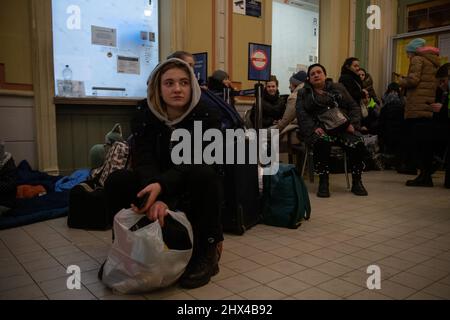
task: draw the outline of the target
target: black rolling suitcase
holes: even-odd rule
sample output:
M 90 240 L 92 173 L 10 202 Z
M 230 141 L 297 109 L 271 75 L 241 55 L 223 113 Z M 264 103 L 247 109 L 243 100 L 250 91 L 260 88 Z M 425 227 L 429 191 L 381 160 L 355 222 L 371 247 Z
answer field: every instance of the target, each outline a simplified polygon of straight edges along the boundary
M 242 164 L 224 165 L 222 173 L 224 184 L 224 201 L 222 215 L 222 223 L 224 232 L 240 235 L 260 221 L 260 198 L 258 180 L 258 165 Z M 202 98 L 207 104 L 216 106 L 221 112 L 222 116 L 221 120 L 222 124 L 221 128 L 224 133 L 226 129 L 242 129 L 244 128 L 242 119 L 230 102 L 230 98 L 226 103 L 207 89 L 202 92 Z
M 222 222 L 224 232 L 233 234 L 242 235 L 249 229 L 260 222 L 261 197 L 259 192 L 258 177 L 258 165 L 244 164 L 246 165 L 229 165 L 225 167 L 224 187 L 225 199 L 224 209 L 222 213 Z
M 247 230 L 260 222 L 261 218 L 261 202 L 262 196 L 259 191 L 258 170 L 258 164 L 250 164 L 250 142 L 246 137 L 245 142 L 245 147 L 246 151 L 245 164 L 238 164 L 237 158 L 238 144 L 234 141 L 235 155 L 234 164 L 228 164 L 224 166 L 224 194 L 225 200 L 224 209 L 222 213 L 222 223 L 224 232 L 242 235 Z

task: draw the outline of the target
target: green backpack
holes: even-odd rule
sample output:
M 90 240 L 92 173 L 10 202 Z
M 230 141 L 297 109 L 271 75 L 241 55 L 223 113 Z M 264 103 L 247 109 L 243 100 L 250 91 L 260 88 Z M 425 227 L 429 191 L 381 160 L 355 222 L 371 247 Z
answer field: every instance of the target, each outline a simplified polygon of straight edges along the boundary
M 278 173 L 272 176 L 263 176 L 264 187 L 263 196 L 263 222 L 268 225 L 293 229 L 297 229 L 301 225 L 301 221 L 305 220 L 309 220 L 311 212 L 311 207 L 308 192 L 305 184 L 303 180 L 299 175 L 295 165 L 280 164 Z

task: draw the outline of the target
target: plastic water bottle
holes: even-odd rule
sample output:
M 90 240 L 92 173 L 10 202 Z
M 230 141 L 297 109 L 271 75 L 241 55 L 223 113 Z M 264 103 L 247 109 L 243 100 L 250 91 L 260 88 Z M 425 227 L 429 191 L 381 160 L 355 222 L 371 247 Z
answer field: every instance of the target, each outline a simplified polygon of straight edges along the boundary
M 70 65 L 66 65 L 63 71 L 63 91 L 64 95 L 70 95 L 72 92 L 72 77 L 73 73 L 69 66 Z

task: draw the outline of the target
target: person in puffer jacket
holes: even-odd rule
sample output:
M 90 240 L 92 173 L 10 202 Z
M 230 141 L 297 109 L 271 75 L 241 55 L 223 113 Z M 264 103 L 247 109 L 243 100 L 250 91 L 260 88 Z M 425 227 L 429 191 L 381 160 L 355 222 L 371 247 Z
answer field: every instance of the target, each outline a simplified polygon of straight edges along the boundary
M 417 38 L 411 41 L 406 47 L 406 51 L 410 60 L 408 75 L 400 79 L 400 86 L 407 91 L 406 98 L 405 115 L 407 130 L 411 138 L 409 140 L 410 146 L 414 152 L 420 174 L 416 179 L 407 181 L 405 185 L 413 187 L 433 187 L 432 172 L 433 150 L 432 146 L 433 116 L 433 109 L 431 105 L 435 102 L 436 88 L 436 82 L 435 75 L 440 65 L 439 50 L 435 48 L 425 46 L 426 43 L 424 39 Z
M 367 153 L 362 136 L 358 129 L 360 129 L 361 114 L 360 107 L 350 95 L 343 85 L 327 80 L 325 67 L 319 64 L 312 64 L 307 71 L 308 79 L 304 86 L 298 93 L 296 106 L 300 138 L 313 150 L 315 171 L 319 176 L 319 185 L 317 196 L 321 198 L 330 198 L 329 183 L 329 169 L 331 148 L 333 144 L 339 145 L 349 155 L 349 166 L 352 171 L 352 193 L 358 196 L 367 196 L 368 193 L 362 182 L 362 174 L 364 167 L 364 158 Z M 337 108 L 347 121 L 335 130 L 328 130 L 321 116 L 331 110 Z

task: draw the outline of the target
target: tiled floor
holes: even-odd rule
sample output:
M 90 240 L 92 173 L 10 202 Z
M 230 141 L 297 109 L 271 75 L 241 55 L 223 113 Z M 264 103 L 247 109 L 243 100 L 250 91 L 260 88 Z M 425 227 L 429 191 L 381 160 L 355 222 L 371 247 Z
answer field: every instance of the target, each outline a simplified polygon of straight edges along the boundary
M 177 286 L 140 296 L 116 296 L 97 279 L 97 270 L 107 254 L 111 238 L 111 232 L 91 232 L 67 229 L 65 218 L 0 232 L 0 299 L 247 299 L 450 299 L 450 191 L 442 186 L 443 174 L 435 175 L 435 188 L 405 188 L 404 181 L 409 177 L 386 171 L 367 173 L 364 177 L 365 184 L 370 193 L 369 197 L 358 198 L 346 191 L 344 175 L 333 175 L 331 183 L 332 198 L 328 199 L 317 199 L 314 193 L 317 186 L 309 185 L 313 211 L 311 221 L 305 223 L 297 230 L 282 229 L 261 225 L 256 226 L 241 237 L 226 235 L 224 251 L 220 265 L 221 271 L 208 286 L 192 290 L 183 290 Z M 81 266 L 82 290 L 68 290 L 66 268 L 70 265 Z M 369 275 L 366 271 L 371 264 L 381 267 L 381 290 L 368 290 L 366 285 Z

